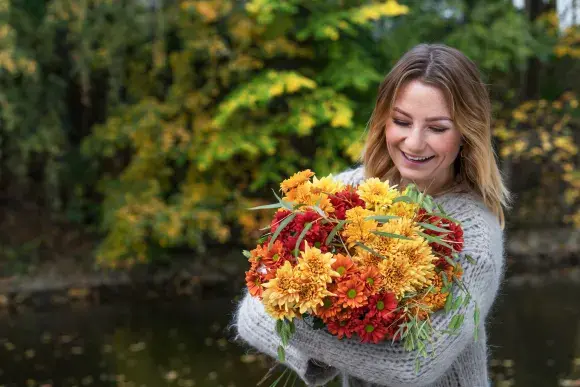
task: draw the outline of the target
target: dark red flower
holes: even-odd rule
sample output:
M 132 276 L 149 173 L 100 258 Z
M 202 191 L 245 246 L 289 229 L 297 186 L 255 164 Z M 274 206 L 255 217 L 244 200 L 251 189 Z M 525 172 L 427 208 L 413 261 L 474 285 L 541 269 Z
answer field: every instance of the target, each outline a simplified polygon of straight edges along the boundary
M 304 251 L 306 243 L 310 246 L 317 247 L 323 252 L 327 252 L 329 247 L 324 244 L 333 227 L 332 223 L 323 224 L 321 216 L 316 212 L 312 210 L 307 211 L 298 213 L 286 227 L 282 230 L 277 239 L 281 241 L 285 248 L 290 252 L 294 252 L 298 239 L 308 223 L 312 223 L 309 229 L 304 236 L 299 247 L 299 251 Z M 272 233 L 276 231 L 282 221 L 292 213 L 287 210 L 277 212 L 271 224 L 270 228 Z
M 446 256 L 452 259 L 452 254 L 461 252 L 463 249 L 464 240 L 462 226 L 447 219 L 446 219 L 433 215 L 427 213 L 424 209 L 420 209 L 418 213 L 418 221 L 430 224 L 450 231 L 445 233 L 428 229 L 423 230 L 426 234 L 441 237 L 446 244 L 450 245 L 451 248 L 440 244 L 436 242 L 431 242 L 430 245 L 433 251 L 438 256 L 438 260 L 435 264 L 443 269 L 450 266 L 446 259 L 442 256 Z
M 368 306 L 369 310 L 366 317 L 377 317 L 381 319 L 391 321 L 394 316 L 394 311 L 398 305 L 395 295 L 391 292 L 388 292 L 379 294 L 370 297 Z
M 326 324 L 327 329 L 331 334 L 335 335 L 340 339 L 346 336 L 346 337 L 351 338 L 353 334 L 357 331 L 360 321 L 353 319 L 346 319 L 342 320 L 338 319 L 330 319 Z
M 346 219 L 346 211 L 357 206 L 365 208 L 365 202 L 360 198 L 353 186 L 347 186 L 346 188 L 339 192 L 333 195 L 330 195 L 330 200 L 335 210 L 334 215 L 338 219 Z
M 361 339 L 361 342 L 366 343 L 372 342 L 376 344 L 383 340 L 386 336 L 388 332 L 386 328 L 382 319 L 375 317 L 368 317 L 359 322 L 357 329 L 357 333 Z

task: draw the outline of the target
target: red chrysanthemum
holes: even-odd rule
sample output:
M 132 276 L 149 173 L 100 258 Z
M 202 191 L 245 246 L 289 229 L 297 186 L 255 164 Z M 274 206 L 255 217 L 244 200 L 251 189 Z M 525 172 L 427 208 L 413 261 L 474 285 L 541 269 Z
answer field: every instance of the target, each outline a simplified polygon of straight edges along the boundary
M 385 338 L 388 332 L 384 325 L 383 319 L 372 317 L 368 317 L 358 323 L 357 329 L 357 333 L 361 339 L 361 342 L 366 343 L 378 343 Z
M 346 219 L 346 211 L 357 206 L 365 208 L 365 203 L 359 196 L 354 188 L 355 187 L 348 186 L 340 192 L 330 196 L 330 200 L 335 210 L 334 215 L 337 219 Z
M 312 210 L 308 210 L 304 212 L 299 212 L 285 228 L 280 233 L 277 240 L 280 240 L 285 248 L 289 252 L 294 252 L 298 240 L 301 234 L 308 223 L 313 223 L 304 236 L 299 247 L 299 251 L 304 251 L 306 243 L 310 246 L 318 247 L 323 252 L 328 252 L 328 247 L 325 242 L 333 227 L 332 223 L 322 224 L 321 217 L 318 213 Z M 285 218 L 291 214 L 287 209 L 276 213 L 270 227 L 271 232 L 274 233 Z
M 395 295 L 391 292 L 387 292 L 375 295 L 374 295 L 369 298 L 368 308 L 369 310 L 367 314 L 368 317 L 376 317 L 381 319 L 391 321 L 394 317 L 394 311 L 398 305 Z
M 439 259 L 435 263 L 438 267 L 445 268 L 449 266 L 449 264 L 443 256 L 451 257 L 453 252 L 458 253 L 462 251 L 464 242 L 463 234 L 463 230 L 461 226 L 447 219 L 428 214 L 423 208 L 418 213 L 418 218 L 420 222 L 428 223 L 443 229 L 449 230 L 449 232 L 445 233 L 428 229 L 424 230 L 426 234 L 441 237 L 445 243 L 451 246 L 451 248 L 437 243 L 438 242 L 431 242 L 430 245 L 433 251 L 437 254 Z
M 344 320 L 334 319 L 330 319 L 326 324 L 327 329 L 331 334 L 335 335 L 340 339 L 346 336 L 346 337 L 351 338 L 358 328 L 358 321 L 350 319 Z

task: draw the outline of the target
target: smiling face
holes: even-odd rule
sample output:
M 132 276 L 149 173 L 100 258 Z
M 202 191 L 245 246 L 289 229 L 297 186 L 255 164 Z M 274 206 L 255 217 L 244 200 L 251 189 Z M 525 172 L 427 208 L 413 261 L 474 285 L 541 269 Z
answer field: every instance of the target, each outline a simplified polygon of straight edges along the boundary
M 400 88 L 386 123 L 386 140 L 389 154 L 402 178 L 401 184 L 414 183 L 422 190 L 432 193 L 436 192 L 452 182 L 454 177 L 454 162 L 460 152 L 461 134 L 452 119 L 450 106 L 443 93 L 438 88 L 422 83 L 416 79 L 405 84 Z

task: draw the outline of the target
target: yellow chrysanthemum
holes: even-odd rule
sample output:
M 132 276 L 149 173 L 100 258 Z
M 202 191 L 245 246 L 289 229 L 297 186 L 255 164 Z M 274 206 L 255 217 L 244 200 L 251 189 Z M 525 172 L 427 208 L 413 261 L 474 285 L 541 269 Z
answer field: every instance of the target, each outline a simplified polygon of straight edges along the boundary
M 397 202 L 388 207 L 385 213 L 387 215 L 393 215 L 408 218 L 414 218 L 416 214 L 419 209 L 419 205 L 415 203 Z
M 281 306 L 273 304 L 264 304 L 265 310 L 270 316 L 277 320 L 286 319 L 291 320 L 295 317 L 300 317 L 300 316 L 295 309 L 288 307 L 288 305 L 283 305 Z
M 314 193 L 312 190 L 312 185 L 307 183 L 299 186 L 295 189 L 290 191 L 285 198 L 291 201 L 295 204 L 303 204 L 307 205 L 312 206 L 316 205 L 328 214 L 334 212 L 334 208 L 327 194 L 321 193 Z
M 430 284 L 434 274 L 434 266 L 430 258 L 425 257 L 424 261 L 417 264 L 411 264 L 408 258 L 405 254 L 397 253 L 392 255 L 378 263 L 378 267 L 383 285 L 383 291 L 389 291 L 394 293 L 399 300 L 403 296 L 405 292 L 411 292 L 416 291 Z
M 377 178 L 368 178 L 358 186 L 357 193 L 361 199 L 365 202 L 367 209 L 372 210 L 382 208 L 386 208 L 391 205 L 393 200 L 400 195 L 397 190 L 389 185 L 388 181 L 384 182 Z
M 282 306 L 293 307 L 294 303 L 298 301 L 300 286 L 300 279 L 298 274 L 289 261 L 286 261 L 276 272 L 276 277 L 275 277 L 262 286 L 266 288 L 263 293 L 263 301 L 265 305 L 276 306 Z
M 366 250 L 360 247 L 356 247 L 356 253 L 353 257 L 353 261 L 358 265 L 362 267 L 378 267 L 379 262 L 380 262 L 384 259 L 373 254 Z
M 324 284 L 332 282 L 332 277 L 338 277 L 341 275 L 332 269 L 332 265 L 336 260 L 331 253 L 322 253 L 321 250 L 315 247 L 310 247 L 307 242 L 305 248 L 298 260 L 298 264 L 296 268 L 297 271 L 302 278 L 313 278 L 317 281 Z
M 306 313 L 307 312 L 314 313 L 318 306 L 322 306 L 326 297 L 335 295 L 329 291 L 326 286 L 326 283 L 313 276 L 312 276 L 302 281 L 299 295 L 299 299 L 296 306 L 300 314 Z
M 310 191 L 315 194 L 323 193 L 328 194 L 334 194 L 340 191 L 344 188 L 344 184 L 341 182 L 333 178 L 331 174 L 320 179 L 315 176 L 310 184 Z
M 377 237 L 371 232 L 377 229 L 378 225 L 377 221 L 373 220 L 365 220 L 365 218 L 374 215 L 372 211 L 359 207 L 355 207 L 346 211 L 346 218 L 348 221 L 345 225 L 341 234 L 346 240 L 347 247 L 351 247 L 358 241 L 366 245 Z
M 281 183 L 281 188 L 284 193 L 288 193 L 288 192 L 309 181 L 309 180 L 315 173 L 308 169 L 307 170 L 301 171 L 296 173 L 292 176 Z

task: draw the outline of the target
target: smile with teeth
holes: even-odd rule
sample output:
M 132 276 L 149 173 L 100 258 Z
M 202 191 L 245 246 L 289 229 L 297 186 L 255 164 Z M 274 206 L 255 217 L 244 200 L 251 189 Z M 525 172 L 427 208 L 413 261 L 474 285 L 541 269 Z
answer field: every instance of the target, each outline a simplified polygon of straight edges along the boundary
M 429 160 L 433 158 L 434 156 L 421 157 L 417 157 L 409 155 L 404 152 L 402 152 L 406 159 L 417 162 L 421 162 Z

